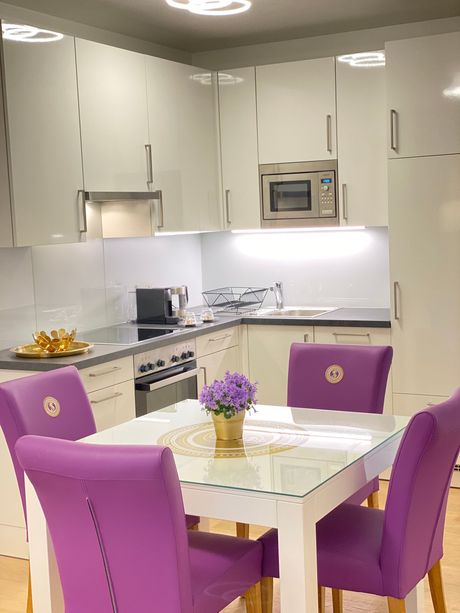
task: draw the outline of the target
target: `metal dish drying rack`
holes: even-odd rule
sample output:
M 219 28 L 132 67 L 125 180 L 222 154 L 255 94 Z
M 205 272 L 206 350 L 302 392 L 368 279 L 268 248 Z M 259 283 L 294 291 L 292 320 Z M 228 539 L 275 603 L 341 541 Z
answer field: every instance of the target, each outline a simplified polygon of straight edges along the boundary
M 269 290 L 267 287 L 224 287 L 201 292 L 207 305 L 217 311 L 232 313 L 251 313 L 257 311 L 261 306 Z

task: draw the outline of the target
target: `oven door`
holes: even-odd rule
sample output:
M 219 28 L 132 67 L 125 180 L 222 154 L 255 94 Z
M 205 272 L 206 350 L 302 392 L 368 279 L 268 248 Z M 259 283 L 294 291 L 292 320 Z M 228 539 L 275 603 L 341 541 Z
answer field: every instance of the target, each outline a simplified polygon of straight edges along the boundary
M 198 398 L 198 382 L 197 377 L 199 370 L 196 364 L 196 360 L 176 367 L 169 368 L 161 372 L 153 374 L 137 379 L 135 384 L 136 408 L 136 416 L 141 416 L 174 404 L 183 400 Z
M 319 186 L 317 173 L 299 173 L 295 174 L 262 175 L 263 220 L 283 220 L 316 218 L 320 217 L 319 206 Z

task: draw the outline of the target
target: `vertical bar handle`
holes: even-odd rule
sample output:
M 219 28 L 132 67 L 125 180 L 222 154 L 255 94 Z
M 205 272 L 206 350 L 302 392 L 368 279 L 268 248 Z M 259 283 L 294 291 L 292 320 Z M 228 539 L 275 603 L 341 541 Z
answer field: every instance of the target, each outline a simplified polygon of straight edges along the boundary
M 225 192 L 225 198 L 226 216 L 226 220 L 227 224 L 231 224 L 232 222 L 231 216 L 230 199 L 230 189 L 226 189 Z
M 400 307 L 399 303 L 400 293 L 400 285 L 398 281 L 395 281 L 393 285 L 393 291 L 394 313 L 394 319 L 399 321 L 400 317 Z
M 398 138 L 398 112 L 394 109 L 390 109 L 390 147 L 393 151 L 397 152 L 399 147 Z
M 303 338 L 305 343 L 309 343 L 310 341 L 310 335 L 309 333 L 305 333 Z
M 152 152 L 152 148 L 151 144 L 146 144 L 145 147 L 146 158 L 147 170 L 147 184 L 153 184 L 154 180 L 153 175 L 153 169 Z
M 348 222 L 348 195 L 347 184 L 343 182 L 342 187 L 342 201 L 343 219 Z
M 329 113 L 326 117 L 327 138 L 327 151 L 332 154 L 332 117 Z
M 159 217 L 158 223 L 157 225 L 159 229 L 165 228 L 164 227 L 164 210 L 163 199 L 162 190 L 158 190 L 157 193 L 158 193 L 158 197 Z M 160 222 L 161 219 L 161 224 Z
M 198 369 L 201 371 L 203 371 L 203 377 L 204 385 L 207 385 L 208 382 L 207 377 L 207 368 L 202 366 Z
M 87 220 L 86 207 L 85 190 L 78 190 L 77 206 L 78 206 L 79 230 L 82 234 L 87 232 Z

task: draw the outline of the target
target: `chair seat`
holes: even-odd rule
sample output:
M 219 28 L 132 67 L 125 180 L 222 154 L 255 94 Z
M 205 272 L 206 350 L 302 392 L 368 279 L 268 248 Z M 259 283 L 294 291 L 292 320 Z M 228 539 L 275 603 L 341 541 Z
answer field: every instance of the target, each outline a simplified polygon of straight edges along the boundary
M 187 529 L 191 528 L 192 527 L 200 522 L 200 517 L 198 516 L 190 515 L 186 515 L 186 523 Z
M 360 592 L 364 591 L 384 596 L 382 582 L 382 576 L 379 562 L 384 520 L 384 511 L 345 503 L 333 511 L 317 524 L 318 582 L 321 586 Z M 277 530 L 270 530 L 259 539 L 264 546 L 263 576 L 279 577 L 278 546 Z
M 194 611 L 198 613 L 216 613 L 221 610 L 231 602 L 260 580 L 262 564 L 262 545 L 258 542 L 221 535 L 199 532 L 188 532 Z

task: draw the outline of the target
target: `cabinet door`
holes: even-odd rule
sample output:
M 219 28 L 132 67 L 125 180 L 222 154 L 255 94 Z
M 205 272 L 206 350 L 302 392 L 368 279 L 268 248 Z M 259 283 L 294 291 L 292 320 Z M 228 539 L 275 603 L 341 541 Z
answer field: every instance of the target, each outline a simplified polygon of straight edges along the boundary
M 312 326 L 250 325 L 248 329 L 249 363 L 250 380 L 258 383 L 258 389 L 257 398 L 260 403 L 272 405 L 286 405 L 287 399 L 287 385 L 289 356 L 291 344 L 295 342 L 313 342 L 314 336 Z
M 458 180 L 460 173 L 460 155 L 389 160 L 390 265 L 393 288 L 392 340 L 394 348 L 393 373 L 394 392 L 423 395 L 447 396 L 459 386 L 460 374 L 460 282 L 460 235 L 459 216 L 460 188 Z
M 224 224 L 227 229 L 251 229 L 260 227 L 260 208 L 256 101 L 255 78 L 255 68 L 249 67 L 218 74 L 219 92 L 219 107 L 224 213 Z
M 200 393 L 204 384 L 210 384 L 216 379 L 222 379 L 227 371 L 235 372 L 240 370 L 240 358 L 239 347 L 235 346 L 197 359 L 197 365 L 199 369 L 198 384 L 198 393 Z
M 5 114 L 4 103 L 4 88 L 2 80 L 0 78 L 0 247 L 13 247 L 13 228 L 12 221 L 11 198 L 8 169 L 6 129 L 4 118 Z
M 85 177 L 85 189 L 92 191 L 146 191 L 148 184 L 148 163 L 145 146 L 149 143 L 148 120 L 144 55 L 85 40 L 76 39 L 76 43 L 82 138 L 83 161 Z
M 352 66 L 348 63 L 338 61 L 336 66 L 337 72 L 337 127 L 338 149 L 338 172 L 340 183 L 339 199 L 341 225 L 383 226 L 388 224 L 387 167 L 386 138 L 385 70 L 384 66 L 366 67 Z
M 3 39 L 4 63 L 10 154 L 15 234 L 15 245 L 20 246 L 75 242 L 80 241 L 80 213 L 79 206 L 83 206 L 78 192 L 83 189 L 79 117 L 74 41 L 72 37 L 65 36 L 61 39 L 44 44 L 34 44 Z
M 123 383 L 90 393 L 89 397 L 93 411 L 97 429 L 99 431 L 115 426 L 135 418 L 135 389 L 133 381 L 128 381 Z
M 411 416 L 429 406 L 435 405 L 445 401 L 448 397 L 440 396 L 429 396 L 406 394 L 393 394 L 393 411 L 395 415 Z
M 391 158 L 460 153 L 460 31 L 451 33 L 391 42 L 386 43 L 386 70 L 388 89 L 388 110 L 389 132 L 388 153 Z
M 261 164 L 273 163 L 323 160 L 336 158 L 335 70 L 335 58 L 316 59 L 256 67 L 258 126 L 259 150 L 259 160 Z
M 153 187 L 162 191 L 162 205 L 157 217 L 157 226 L 159 231 L 194 231 L 219 229 L 221 223 L 219 210 L 217 160 L 218 147 L 217 143 L 216 86 L 215 75 L 190 66 L 153 57 L 147 57 L 147 80 L 150 138 L 152 145 L 153 167 Z

